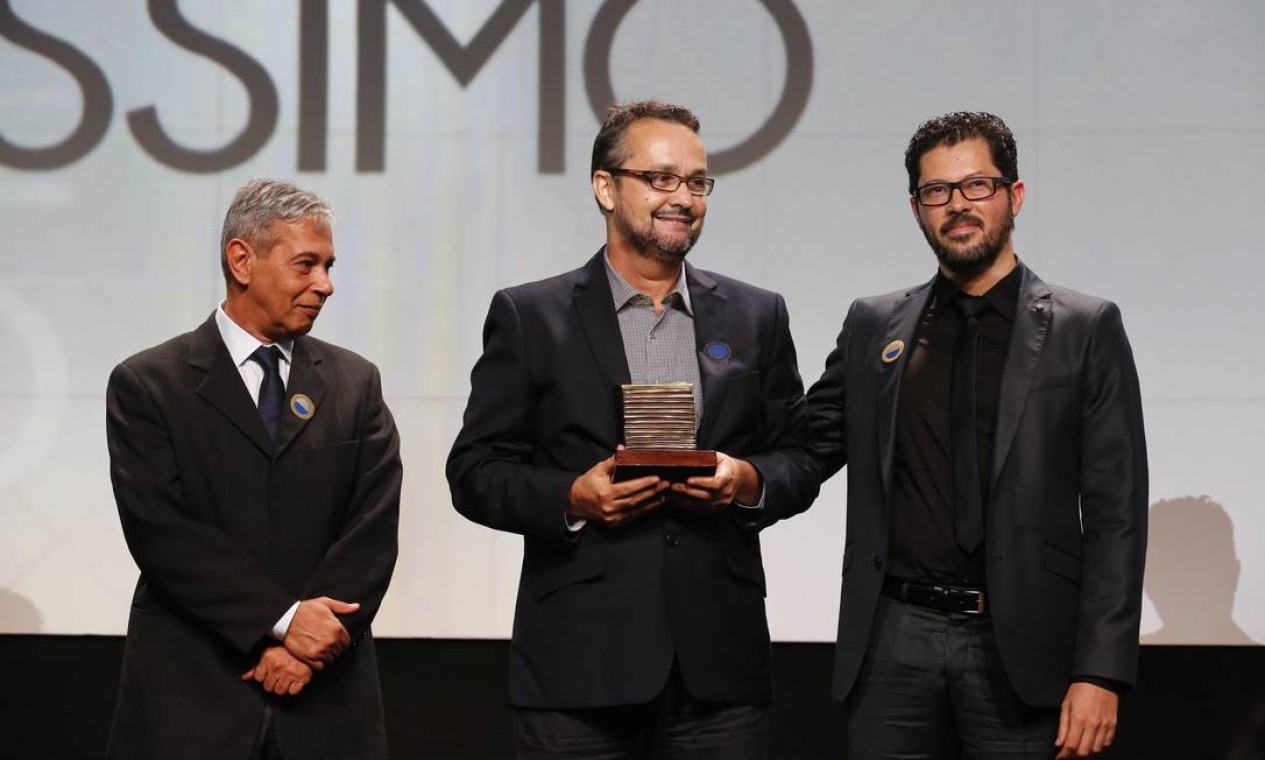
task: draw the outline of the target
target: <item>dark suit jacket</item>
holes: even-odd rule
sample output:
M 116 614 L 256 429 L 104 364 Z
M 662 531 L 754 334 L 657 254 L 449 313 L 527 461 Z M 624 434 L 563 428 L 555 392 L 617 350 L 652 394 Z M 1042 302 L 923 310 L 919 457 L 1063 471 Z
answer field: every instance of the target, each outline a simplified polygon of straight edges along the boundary
M 1115 304 L 1045 283 L 1024 266 L 1015 320 L 1001 387 L 986 530 L 986 572 L 997 641 L 1009 678 L 1022 701 L 1037 705 L 1059 704 L 1073 675 L 1104 678 L 1131 685 L 1135 678 L 1146 531 L 1148 478 L 1139 387 L 1130 348 Z M 908 348 L 894 364 L 881 362 L 880 354 L 893 339 L 912 347 L 915 328 L 931 290 L 927 285 L 854 302 L 821 379 L 808 393 L 811 425 L 823 478 L 848 465 L 848 510 L 833 694 L 841 700 L 852 688 L 865 651 L 883 575 L 889 537 L 887 509 L 892 465 L 894 422 Z
M 566 530 L 564 515 L 571 481 L 613 452 L 622 439 L 617 385 L 629 382 L 629 372 L 601 252 L 582 268 L 544 281 L 497 292 L 484 328 L 484 352 L 473 371 L 464 424 L 448 459 L 447 473 L 456 509 L 468 518 L 493 528 L 523 534 L 525 549 L 513 631 L 509 693 L 515 706 L 562 709 L 637 703 L 653 699 L 665 683 L 675 652 L 687 690 L 697 698 L 721 703 L 762 703 L 770 699 L 769 638 L 764 609 L 765 584 L 757 529 L 807 508 L 818 490 L 808 452 L 805 407 L 784 302 L 778 294 L 685 266 L 694 315 L 704 404 L 698 445 L 749 460 L 764 476 L 765 506 L 761 520 L 744 520 L 736 513 L 702 516 L 662 510 L 625 528 L 608 530 L 591 523 L 574 535 Z M 713 340 L 729 345 L 731 357 L 713 360 L 701 350 Z
M 268 701 L 272 701 L 278 745 L 288 758 L 385 758 L 386 744 L 375 656 L 369 628 L 394 569 L 401 474 L 396 428 L 382 398 L 377 368 L 355 354 L 310 337 L 295 339 L 287 394 L 304 393 L 315 403 L 315 414 L 306 422 L 286 410 L 281 419 L 275 448 L 211 317 L 201 327 L 127 359 L 112 372 L 107 391 L 107 429 L 113 486 L 126 540 L 141 572 L 133 600 L 109 756 L 125 758 L 246 758 Z M 355 643 L 296 697 L 273 698 L 239 677 L 255 663 L 273 625 L 295 600 L 322 596 L 361 603 L 360 611 L 343 619 Z

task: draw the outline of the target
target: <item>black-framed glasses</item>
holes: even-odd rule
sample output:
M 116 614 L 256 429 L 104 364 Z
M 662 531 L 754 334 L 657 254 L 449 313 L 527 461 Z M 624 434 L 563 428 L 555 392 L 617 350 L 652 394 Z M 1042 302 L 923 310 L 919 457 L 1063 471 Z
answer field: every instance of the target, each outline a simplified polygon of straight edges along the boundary
M 940 206 L 948 204 L 955 189 L 959 190 L 965 200 L 979 201 L 994 197 L 999 187 L 1013 184 L 1012 180 L 1002 177 L 977 176 L 967 178 L 958 182 L 947 182 L 928 183 L 917 188 L 915 195 L 921 206 Z
M 628 176 L 635 177 L 644 181 L 654 190 L 668 193 L 676 191 L 683 181 L 691 194 L 698 196 L 707 196 L 712 192 L 715 182 L 714 178 L 699 176 L 683 177 L 669 172 L 657 171 L 631 170 L 622 168 L 609 168 L 604 170 L 614 176 Z

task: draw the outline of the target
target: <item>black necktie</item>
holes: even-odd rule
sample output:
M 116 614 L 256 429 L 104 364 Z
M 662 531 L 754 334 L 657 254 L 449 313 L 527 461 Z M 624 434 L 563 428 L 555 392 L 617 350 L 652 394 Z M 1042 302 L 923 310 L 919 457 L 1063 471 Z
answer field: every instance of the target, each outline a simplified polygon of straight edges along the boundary
M 249 358 L 261 366 L 265 374 L 259 390 L 258 408 L 261 418 L 270 438 L 275 442 L 278 422 L 284 405 L 285 387 L 279 371 L 280 349 L 274 345 L 271 346 L 261 346 L 252 353 Z
M 952 302 L 964 321 L 956 345 L 953 367 L 951 426 L 956 540 L 960 548 L 969 554 L 979 546 L 983 539 L 984 525 L 977 431 L 976 382 L 978 371 L 979 317 L 988 305 L 984 299 L 961 294 Z

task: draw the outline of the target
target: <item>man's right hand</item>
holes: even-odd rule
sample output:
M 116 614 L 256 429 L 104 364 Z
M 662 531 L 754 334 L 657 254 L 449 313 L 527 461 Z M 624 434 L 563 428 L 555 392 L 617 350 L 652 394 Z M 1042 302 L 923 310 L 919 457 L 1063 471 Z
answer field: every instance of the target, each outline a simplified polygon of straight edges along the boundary
M 255 680 L 268 692 L 280 696 L 299 694 L 312 678 L 313 670 L 307 665 L 296 658 L 282 646 L 272 646 L 265 649 L 256 665 L 241 676 L 243 681 Z
M 568 498 L 567 515 L 572 518 L 580 518 L 593 521 L 605 527 L 615 527 L 623 525 L 661 506 L 664 502 L 670 483 L 653 475 L 616 483 L 612 481 L 615 465 L 614 455 L 593 466 L 590 470 L 576 478 L 571 486 Z
M 326 597 L 321 597 L 300 602 L 283 641 L 285 648 L 297 658 L 318 671 L 336 658 L 350 642 L 350 635 L 336 616 L 353 613 L 359 609 L 359 603 L 348 603 Z

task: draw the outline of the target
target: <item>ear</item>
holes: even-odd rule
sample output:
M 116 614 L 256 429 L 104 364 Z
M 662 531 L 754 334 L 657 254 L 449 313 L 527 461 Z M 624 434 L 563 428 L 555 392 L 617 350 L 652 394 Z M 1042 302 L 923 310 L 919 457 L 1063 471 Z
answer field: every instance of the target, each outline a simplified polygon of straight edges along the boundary
M 229 273 L 233 281 L 240 287 L 244 289 L 249 285 L 252 273 L 254 253 L 250 244 L 238 238 L 230 240 L 225 250 L 225 254 Z
M 921 219 L 919 215 L 919 206 L 916 197 L 912 196 L 909 198 L 910 208 L 912 213 L 916 221 L 921 225 Z
M 614 195 L 615 191 L 612 174 L 601 170 L 593 172 L 591 179 L 594 195 L 597 202 L 606 213 L 612 212 L 615 206 Z
M 1012 217 L 1017 217 L 1023 206 L 1026 193 L 1026 188 L 1022 180 L 1016 180 L 1010 187 L 1010 208 Z

